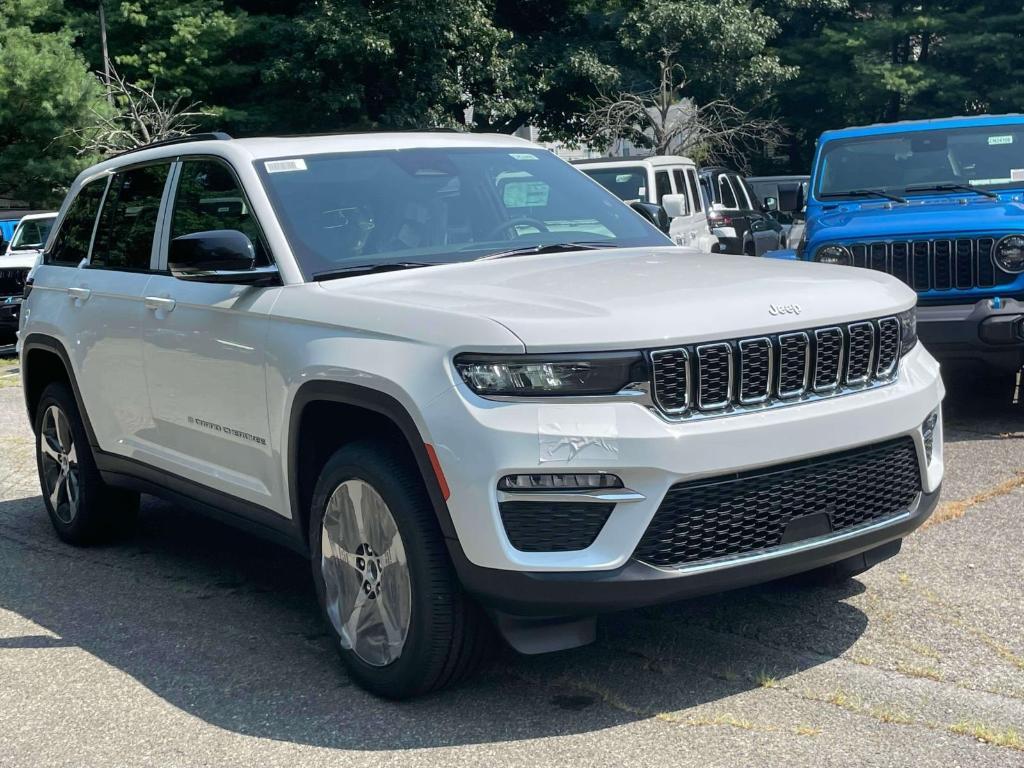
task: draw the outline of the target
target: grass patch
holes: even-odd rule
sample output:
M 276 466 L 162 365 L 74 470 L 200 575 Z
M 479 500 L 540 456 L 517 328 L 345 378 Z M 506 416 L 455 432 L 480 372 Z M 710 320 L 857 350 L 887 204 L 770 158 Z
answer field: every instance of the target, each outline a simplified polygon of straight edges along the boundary
M 942 523 L 961 518 L 968 510 L 977 505 L 998 497 L 1005 495 L 1019 488 L 1024 487 L 1024 472 L 1019 472 L 1014 477 L 990 489 L 981 492 L 966 499 L 947 502 L 941 504 L 934 514 L 921 526 L 921 530 Z
M 966 721 L 949 727 L 950 731 L 956 734 L 970 736 L 979 741 L 997 746 L 1024 751 L 1024 741 L 1018 733 L 1012 729 L 999 730 L 978 722 Z
M 762 671 L 755 678 L 757 684 L 763 688 L 777 688 L 781 686 L 778 679 Z
M 942 675 L 938 670 L 928 667 L 920 667 L 902 663 L 898 663 L 896 667 L 897 671 L 904 675 L 916 678 L 934 680 L 932 681 L 942 682 Z

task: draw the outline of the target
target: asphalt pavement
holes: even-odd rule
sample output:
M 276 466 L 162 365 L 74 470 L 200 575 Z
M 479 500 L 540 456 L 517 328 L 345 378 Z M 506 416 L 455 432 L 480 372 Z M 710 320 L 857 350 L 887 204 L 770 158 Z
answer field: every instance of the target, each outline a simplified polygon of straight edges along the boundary
M 89 549 L 73 549 L 56 540 L 43 509 L 16 370 L 0 373 L 0 766 L 489 766 L 843 766 L 1024 766 L 1024 403 L 957 381 L 946 404 L 947 476 L 942 503 L 931 524 L 907 539 L 900 556 L 836 588 L 812 589 L 775 584 L 602 619 L 596 645 L 543 657 L 522 657 L 501 648 L 478 676 L 457 688 L 406 704 L 386 703 L 355 688 L 342 669 L 318 615 L 306 563 L 292 553 L 147 496 L 137 531 L 123 541 Z

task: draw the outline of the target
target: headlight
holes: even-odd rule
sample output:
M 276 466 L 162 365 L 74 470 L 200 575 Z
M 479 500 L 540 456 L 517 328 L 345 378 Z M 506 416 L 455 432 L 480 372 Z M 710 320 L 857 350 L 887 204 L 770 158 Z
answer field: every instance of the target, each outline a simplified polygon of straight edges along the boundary
M 852 258 L 848 249 L 839 245 L 826 245 L 816 250 L 814 260 L 820 263 L 848 266 L 852 264 Z
M 1005 272 L 1018 273 L 1024 272 L 1024 235 L 1008 235 L 997 242 L 994 253 L 996 262 Z
M 901 356 L 907 354 L 918 343 L 916 307 L 898 314 L 901 331 Z
M 647 380 L 648 376 L 641 352 L 604 353 L 556 355 L 489 355 L 463 354 L 455 358 L 455 365 L 463 381 L 476 393 L 485 396 L 557 396 L 614 394 L 633 382 Z

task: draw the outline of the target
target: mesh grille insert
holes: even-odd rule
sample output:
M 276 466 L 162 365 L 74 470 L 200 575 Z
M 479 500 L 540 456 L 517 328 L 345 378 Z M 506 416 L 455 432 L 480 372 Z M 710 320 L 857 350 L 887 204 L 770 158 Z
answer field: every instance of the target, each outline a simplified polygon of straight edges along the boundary
M 557 552 L 582 550 L 592 544 L 605 524 L 615 505 L 598 503 L 562 502 L 507 501 L 499 503 L 499 510 L 509 541 L 517 550 L 527 552 Z
M 751 553 L 779 546 L 787 524 L 795 517 L 822 512 L 830 514 L 833 532 L 896 514 L 913 504 L 922 488 L 916 446 L 909 436 L 872 446 L 752 472 L 679 484 L 669 490 L 633 555 L 643 562 L 662 567 L 677 567 L 714 558 Z

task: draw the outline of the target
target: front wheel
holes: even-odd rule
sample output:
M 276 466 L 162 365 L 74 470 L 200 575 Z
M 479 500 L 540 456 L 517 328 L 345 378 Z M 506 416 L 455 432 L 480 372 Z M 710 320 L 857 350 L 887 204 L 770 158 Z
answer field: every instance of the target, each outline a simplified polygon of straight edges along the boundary
M 487 620 L 462 591 L 452 567 L 432 507 L 415 466 L 403 456 L 400 447 L 381 442 L 369 441 L 348 444 L 337 451 L 325 465 L 315 489 L 310 518 L 313 581 L 334 641 L 350 674 L 361 686 L 378 695 L 395 699 L 407 698 L 449 685 L 467 675 L 482 659 L 486 645 Z

